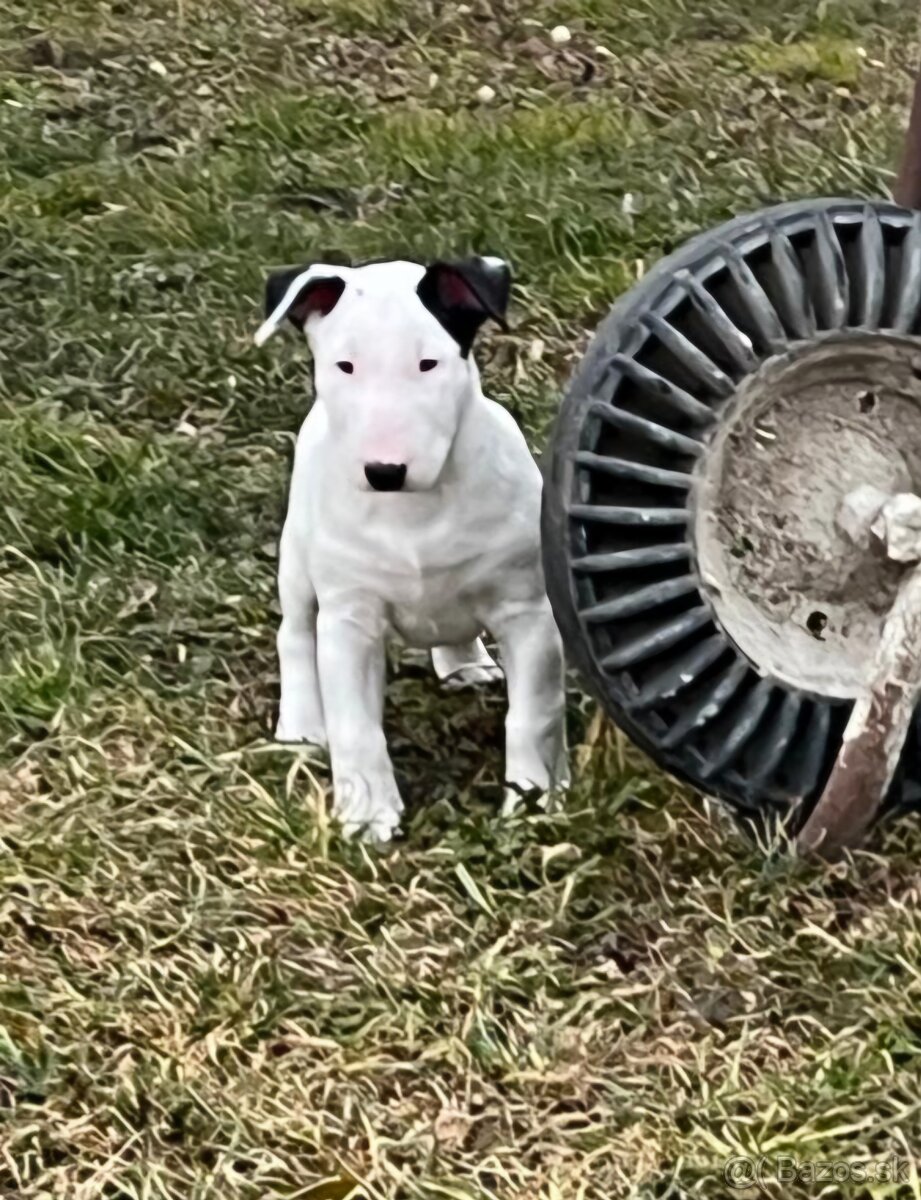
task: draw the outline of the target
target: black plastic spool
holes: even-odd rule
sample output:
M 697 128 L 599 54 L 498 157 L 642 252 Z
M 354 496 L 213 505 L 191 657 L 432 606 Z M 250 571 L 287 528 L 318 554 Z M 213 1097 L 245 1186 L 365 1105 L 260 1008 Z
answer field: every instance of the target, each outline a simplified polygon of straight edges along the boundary
M 616 723 L 666 771 L 752 816 L 796 814 L 797 824 L 817 800 L 840 746 L 852 702 L 800 690 L 767 674 L 727 635 L 699 582 L 692 524 L 693 468 L 702 459 L 742 380 L 787 347 L 853 331 L 887 330 L 915 336 L 921 323 L 921 215 L 886 203 L 822 200 L 784 205 L 731 221 L 691 241 L 659 264 L 614 306 L 598 331 L 568 390 L 551 440 L 544 493 L 543 538 L 547 586 L 571 664 Z M 888 804 L 911 807 L 921 802 L 921 714 L 919 709 Z

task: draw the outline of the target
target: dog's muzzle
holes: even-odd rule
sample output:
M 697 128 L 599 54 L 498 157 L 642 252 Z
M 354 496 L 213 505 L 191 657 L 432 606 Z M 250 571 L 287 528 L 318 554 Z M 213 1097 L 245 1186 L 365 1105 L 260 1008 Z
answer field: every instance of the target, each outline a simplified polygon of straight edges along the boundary
M 367 463 L 364 469 L 366 479 L 372 488 L 377 491 L 387 492 L 398 491 L 402 489 L 406 480 L 407 468 L 405 464 L 380 463 Z

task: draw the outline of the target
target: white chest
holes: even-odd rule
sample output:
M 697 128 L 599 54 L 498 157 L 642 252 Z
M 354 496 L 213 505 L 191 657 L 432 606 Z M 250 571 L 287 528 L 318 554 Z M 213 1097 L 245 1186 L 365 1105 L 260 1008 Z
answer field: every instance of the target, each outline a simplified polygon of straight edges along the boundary
M 475 523 L 455 508 L 432 513 L 430 521 L 385 520 L 378 496 L 377 512 L 371 518 L 341 527 L 338 521 L 319 521 L 310 540 L 310 569 L 321 607 L 355 598 L 372 598 L 381 604 L 388 624 L 407 644 L 425 647 L 471 640 L 489 626 L 489 618 L 500 598 L 516 588 L 516 577 L 535 573 L 539 551 L 536 521 Z

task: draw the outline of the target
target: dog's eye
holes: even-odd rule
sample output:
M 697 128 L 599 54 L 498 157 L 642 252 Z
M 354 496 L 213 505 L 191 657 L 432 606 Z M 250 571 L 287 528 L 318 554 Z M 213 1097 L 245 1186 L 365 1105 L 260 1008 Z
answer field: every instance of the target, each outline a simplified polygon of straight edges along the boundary
M 428 359 L 424 359 L 420 361 L 419 366 L 420 371 L 425 372 L 433 370 L 438 364 L 438 360 Z
M 352 374 L 354 371 L 354 366 L 352 362 L 348 361 L 340 361 L 335 364 L 340 370 L 347 374 Z

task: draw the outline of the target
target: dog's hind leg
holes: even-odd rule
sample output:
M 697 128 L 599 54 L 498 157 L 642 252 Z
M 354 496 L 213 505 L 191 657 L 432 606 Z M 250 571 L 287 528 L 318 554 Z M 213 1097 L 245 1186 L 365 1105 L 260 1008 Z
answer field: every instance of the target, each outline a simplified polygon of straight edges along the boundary
M 487 651 L 481 639 L 478 638 L 471 642 L 459 645 L 434 647 L 432 653 L 433 666 L 438 677 L 448 690 L 471 686 L 483 686 L 502 680 L 502 671 Z
M 312 585 L 305 572 L 297 571 L 285 556 L 283 539 L 280 557 L 279 590 L 282 619 L 277 638 L 281 685 L 279 717 L 275 737 L 280 742 L 304 742 L 324 747 L 327 743 L 317 664 L 317 598 Z

